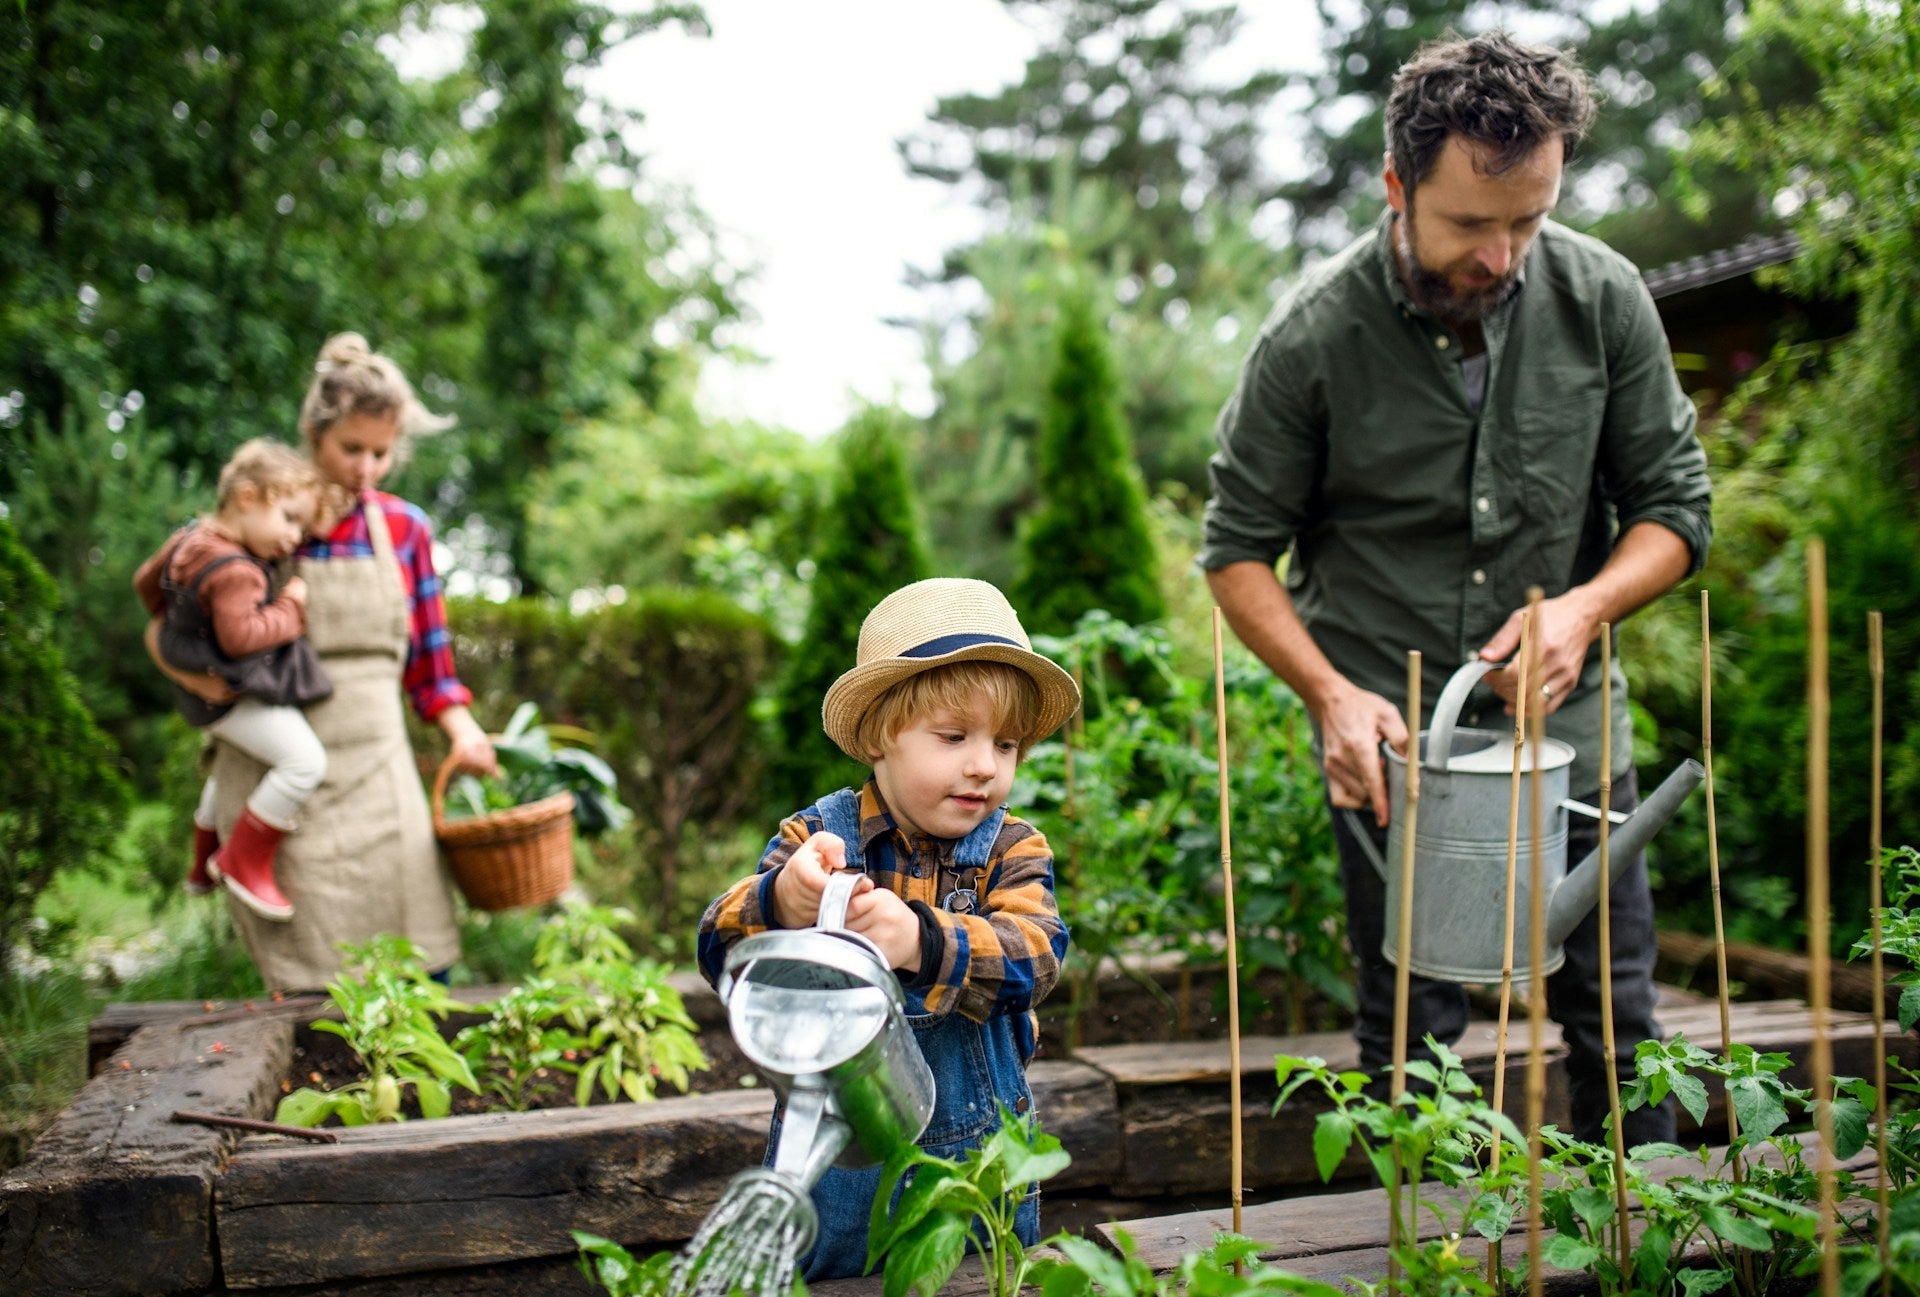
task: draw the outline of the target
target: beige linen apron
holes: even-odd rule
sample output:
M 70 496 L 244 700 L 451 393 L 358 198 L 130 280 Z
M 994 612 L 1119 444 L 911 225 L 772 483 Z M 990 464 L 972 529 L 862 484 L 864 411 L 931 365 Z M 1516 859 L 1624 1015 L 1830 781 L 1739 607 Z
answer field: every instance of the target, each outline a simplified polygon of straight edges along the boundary
M 342 966 L 341 942 L 362 942 L 381 932 L 406 935 L 426 951 L 428 969 L 444 968 L 459 956 L 459 939 L 448 882 L 432 831 L 430 812 L 405 727 L 402 676 L 409 643 L 409 611 L 384 511 L 370 501 L 364 505 L 374 552 L 370 557 L 300 561 L 297 568 L 309 587 L 308 636 L 334 686 L 333 696 L 305 711 L 327 754 L 328 773 L 278 854 L 276 880 L 296 909 L 290 922 L 273 923 L 230 901 L 236 926 L 269 990 L 319 990 Z M 219 791 L 216 822 L 223 841 L 229 835 L 265 767 L 226 744 L 218 744 L 214 765 Z

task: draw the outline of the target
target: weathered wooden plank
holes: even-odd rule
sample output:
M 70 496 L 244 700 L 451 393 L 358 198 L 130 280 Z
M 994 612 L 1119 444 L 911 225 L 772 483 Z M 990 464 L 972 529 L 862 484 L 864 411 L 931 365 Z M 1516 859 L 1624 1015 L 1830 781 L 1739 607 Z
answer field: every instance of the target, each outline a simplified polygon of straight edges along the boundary
M 1747 994 L 1800 998 L 1807 994 L 1809 964 L 1805 954 L 1736 941 L 1726 942 L 1728 978 Z M 1718 973 L 1714 938 L 1702 934 L 1662 931 L 1657 934 L 1657 974 L 1663 981 L 1680 982 L 1711 996 L 1717 992 Z M 1894 1018 L 1899 991 L 1878 985 L 1866 963 L 1834 962 L 1829 969 L 1830 1002 L 1837 1008 L 1871 1013 L 1876 993 L 1882 994 L 1886 1018 Z
M 27 1162 L 0 1178 L 0 1291 L 23 1294 L 154 1294 L 201 1289 L 213 1281 L 212 1185 L 220 1161 L 238 1133 L 170 1122 L 171 1112 L 183 1108 L 252 1117 L 269 1106 L 291 1059 L 292 1023 L 268 1020 L 226 1023 L 187 1029 L 164 1023 L 138 1030 L 35 1144 Z
M 469 1117 L 342 1131 L 340 1144 L 315 1147 L 276 1137 L 255 1137 L 242 1144 L 217 1186 L 216 1210 L 223 1273 L 232 1287 L 261 1287 L 470 1266 L 573 1253 L 570 1229 L 593 1231 L 635 1249 L 672 1245 L 691 1236 L 734 1173 L 760 1163 L 772 1105 L 771 1093 L 757 1090 L 684 1097 L 656 1103 Z M 1117 1166 L 1111 1081 L 1079 1064 L 1041 1061 L 1031 1071 L 1037 1106 L 1076 1157 L 1076 1170 L 1090 1184 Z
M 1121 1170 L 1122 1147 L 1115 1136 L 1120 1124 L 1114 1081 L 1100 1070 L 1077 1062 L 1041 1059 L 1030 1065 L 1028 1076 L 1042 1128 L 1059 1139 L 1074 1160 L 1067 1170 L 1045 1186 L 1050 1190 L 1069 1190 L 1109 1185 Z
M 573 1252 L 573 1227 L 600 1234 L 630 1247 L 654 1247 L 690 1236 L 732 1173 L 759 1163 L 772 1105 L 769 1091 L 740 1091 L 652 1103 L 466 1117 L 344 1131 L 339 1144 L 314 1146 L 272 1136 L 245 1140 L 216 1187 L 217 1236 L 227 1285 L 248 1288 L 481 1265 Z
M 1361 1254 L 1380 1249 L 1380 1273 L 1364 1268 L 1359 1260 L 1344 1262 L 1350 1273 L 1372 1279 L 1384 1272 L 1384 1249 L 1389 1228 L 1386 1190 L 1373 1188 L 1287 1199 L 1243 1207 L 1240 1233 L 1261 1243 L 1260 1258 L 1294 1269 L 1300 1259 L 1335 1254 Z M 1175 1268 L 1185 1254 L 1211 1245 L 1217 1234 L 1232 1232 L 1232 1213 L 1228 1207 L 1101 1225 L 1096 1234 L 1117 1252 L 1119 1229 L 1128 1232 L 1136 1257 L 1159 1273 Z M 1422 1208 L 1415 1216 L 1420 1240 L 1440 1237 L 1458 1224 L 1469 1197 L 1465 1191 L 1429 1184 L 1422 1186 L 1421 1201 L 1441 1208 L 1438 1217 Z M 1656 1179 L 1701 1174 L 1702 1164 L 1696 1156 L 1657 1159 L 1645 1165 L 1644 1172 Z M 1870 1148 L 1844 1164 L 1849 1171 L 1866 1172 L 1874 1165 Z M 1708 1164 L 1717 1174 L 1724 1165 L 1726 1149 L 1711 1149 Z M 1766 1147 L 1756 1157 L 1777 1168 L 1785 1165 L 1776 1151 Z M 1522 1216 L 1507 1237 L 1524 1236 L 1527 1224 Z M 1811 1144 L 1815 1137 L 1810 1134 L 1797 1137 L 1804 1146 Z

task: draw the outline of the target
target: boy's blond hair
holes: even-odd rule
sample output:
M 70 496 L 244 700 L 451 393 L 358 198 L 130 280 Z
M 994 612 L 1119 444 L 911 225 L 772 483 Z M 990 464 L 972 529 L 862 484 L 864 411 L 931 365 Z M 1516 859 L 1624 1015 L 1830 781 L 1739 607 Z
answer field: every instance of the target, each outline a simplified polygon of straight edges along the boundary
M 300 492 L 313 492 L 318 500 L 323 478 L 311 459 L 286 445 L 266 438 L 256 438 L 241 444 L 221 470 L 217 486 L 217 506 L 223 511 L 234 505 L 241 486 L 252 486 L 265 501 L 272 501 Z
M 997 661 L 968 660 L 932 668 L 901 680 L 876 698 L 861 718 L 856 733 L 862 752 L 881 752 L 904 728 L 921 718 L 940 712 L 967 714 L 984 699 L 991 714 L 995 736 L 1017 739 L 1022 760 L 1035 739 L 1041 707 L 1040 691 L 1031 677 L 1019 668 Z

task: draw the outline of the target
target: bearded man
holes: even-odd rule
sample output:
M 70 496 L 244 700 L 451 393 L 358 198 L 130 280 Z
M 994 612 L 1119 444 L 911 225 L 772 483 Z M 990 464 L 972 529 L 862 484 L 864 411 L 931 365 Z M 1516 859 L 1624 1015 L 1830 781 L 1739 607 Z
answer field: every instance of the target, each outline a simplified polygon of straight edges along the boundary
M 1396 74 L 1386 112 L 1385 212 L 1376 228 L 1293 282 L 1262 329 L 1220 418 L 1200 565 L 1236 633 L 1310 708 L 1330 806 L 1372 814 L 1334 817 L 1356 965 L 1361 1068 L 1383 1081 L 1393 1052 L 1393 968 L 1383 955 L 1385 888 L 1354 836 L 1368 832 L 1383 849 L 1388 807 L 1381 743 L 1405 753 L 1406 651 L 1421 650 L 1428 707 L 1457 667 L 1473 658 L 1510 665 L 1490 673 L 1463 710 L 1462 725 L 1509 729 L 1526 591 L 1544 589 L 1537 627 L 1540 672 L 1529 685 L 1550 734 L 1574 747 L 1573 795 L 1598 802 L 1601 726 L 1612 727 L 1612 806 L 1637 805 L 1625 677 L 1616 654 L 1610 716 L 1602 716 L 1597 634 L 1699 570 L 1710 542 L 1710 491 L 1692 405 L 1681 390 L 1655 307 L 1636 268 L 1599 242 L 1551 222 L 1566 163 L 1594 115 L 1587 79 L 1568 54 L 1494 34 L 1429 44 Z M 1565 1030 L 1574 1132 L 1599 1141 L 1608 1110 L 1596 917 L 1590 913 L 1566 942 L 1566 964 L 1548 980 L 1549 1010 Z M 1653 910 L 1642 856 L 1613 870 L 1611 974 L 1622 1075 L 1631 1078 L 1633 1043 L 1655 1036 Z M 1408 1038 L 1455 1042 L 1467 1026 L 1465 988 L 1414 976 Z M 1627 1114 L 1628 1143 L 1672 1138 L 1671 1106 Z M 1567 852 L 1577 862 L 1594 845 L 1596 821 L 1574 817 Z

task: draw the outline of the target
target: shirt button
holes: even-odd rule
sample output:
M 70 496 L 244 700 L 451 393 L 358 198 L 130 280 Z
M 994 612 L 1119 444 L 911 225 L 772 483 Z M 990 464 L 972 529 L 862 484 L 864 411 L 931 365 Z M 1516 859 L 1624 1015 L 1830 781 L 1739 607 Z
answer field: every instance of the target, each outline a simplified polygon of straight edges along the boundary
M 1436 346 L 1440 349 L 1444 350 L 1448 348 L 1450 344 L 1450 339 L 1446 336 L 1442 335 L 1436 339 Z
M 1486 580 L 1486 575 L 1483 569 L 1475 569 L 1472 574 L 1472 579 L 1475 585 L 1479 585 L 1484 584 Z
M 1478 512 L 1485 513 L 1489 511 L 1490 507 L 1490 500 L 1484 496 L 1478 498 L 1475 503 L 1476 508 Z

